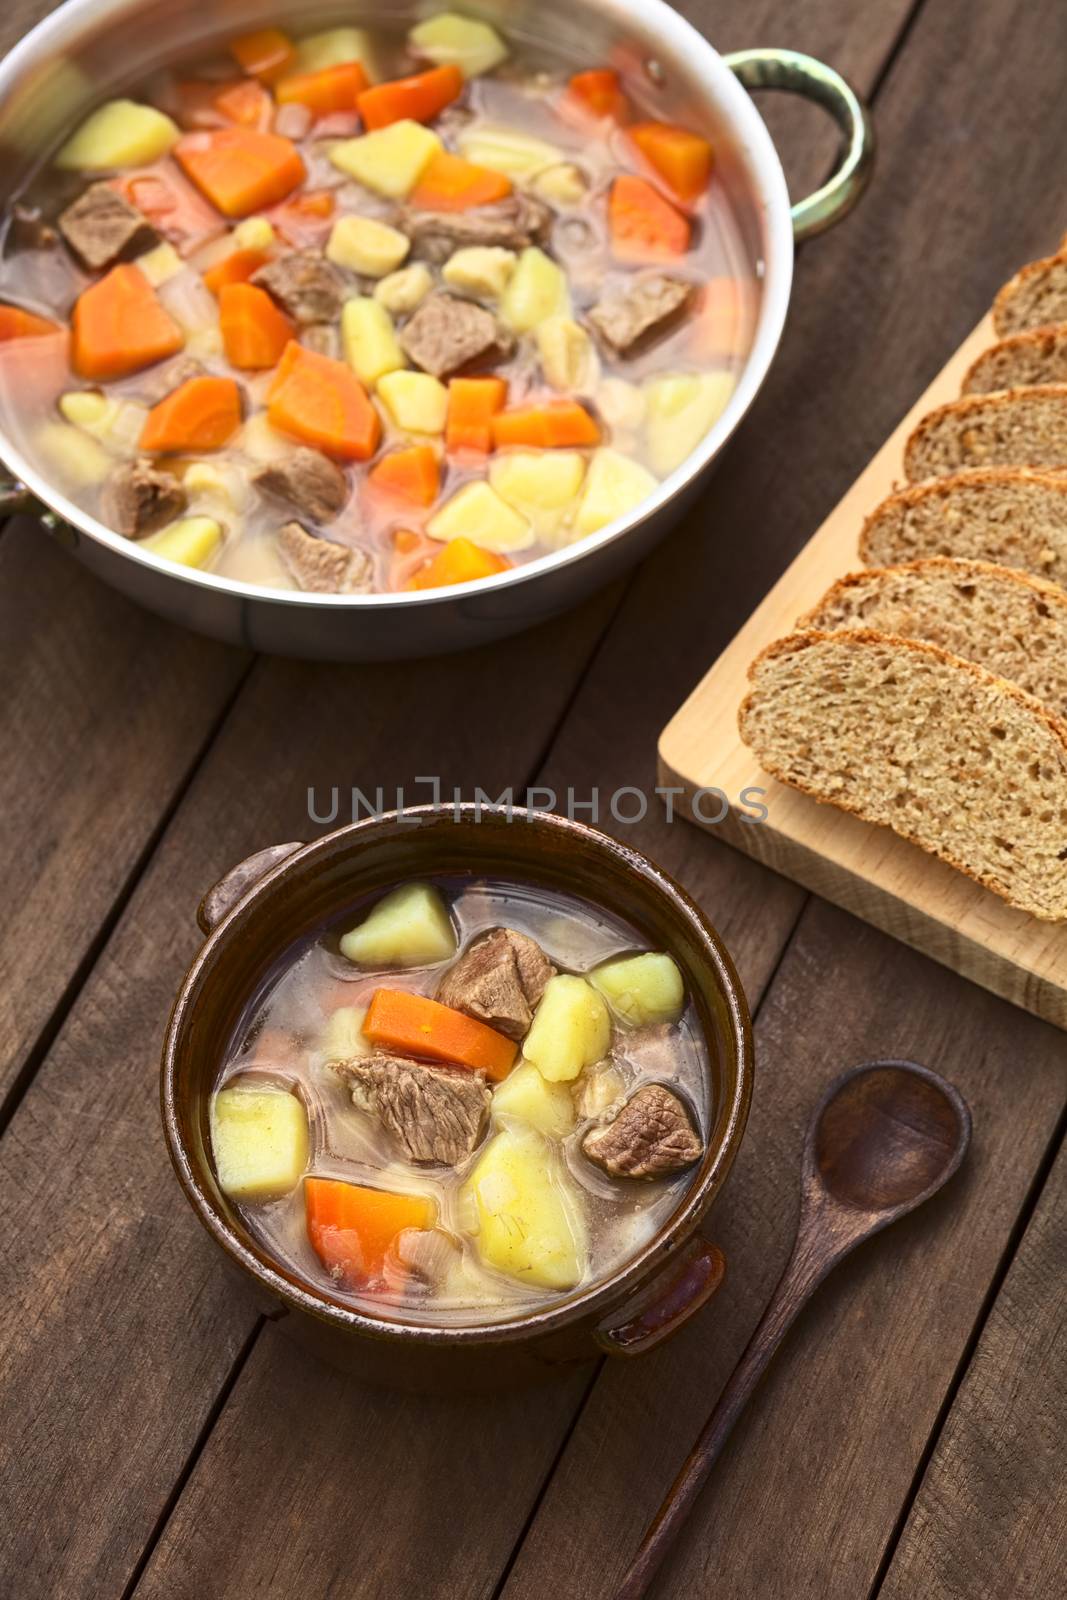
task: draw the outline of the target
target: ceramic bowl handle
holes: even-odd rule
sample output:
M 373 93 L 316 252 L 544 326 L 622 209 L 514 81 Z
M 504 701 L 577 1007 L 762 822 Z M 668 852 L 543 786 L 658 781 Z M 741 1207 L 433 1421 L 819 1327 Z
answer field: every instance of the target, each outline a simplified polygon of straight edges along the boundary
M 792 206 L 794 238 L 798 241 L 828 229 L 853 207 L 871 178 L 876 138 L 867 108 L 846 80 L 830 67 L 812 57 L 786 49 L 747 49 L 724 56 L 724 60 L 748 91 L 773 90 L 792 92 L 817 103 L 829 112 L 844 134 L 842 156 L 836 171 L 821 188 Z
M 204 934 L 211 934 L 218 925 L 266 873 L 304 846 L 302 842 L 291 842 L 267 847 L 249 856 L 236 865 L 205 894 L 197 910 L 197 923 Z
M 634 1356 L 650 1350 L 677 1331 L 717 1292 L 725 1276 L 726 1264 L 722 1251 L 699 1236 L 686 1245 L 664 1276 L 614 1313 L 609 1320 L 600 1324 L 594 1334 L 595 1341 L 605 1353 L 617 1356 Z
M 0 521 L 12 516 L 23 514 L 40 514 L 45 510 L 27 487 L 0 468 Z

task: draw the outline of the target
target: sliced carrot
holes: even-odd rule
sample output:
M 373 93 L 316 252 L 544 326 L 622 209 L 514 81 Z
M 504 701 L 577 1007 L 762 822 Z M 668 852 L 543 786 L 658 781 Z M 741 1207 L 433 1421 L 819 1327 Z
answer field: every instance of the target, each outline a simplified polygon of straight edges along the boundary
M 359 61 L 352 61 L 313 72 L 297 74 L 280 79 L 275 87 L 275 97 L 280 104 L 298 103 L 319 114 L 358 109 L 358 98 L 369 87 L 366 72 Z
M 498 416 L 492 422 L 494 447 L 525 446 L 548 448 L 598 445 L 601 439 L 601 430 L 593 416 L 581 405 L 574 401 L 560 399 L 519 407 Z
M 234 39 L 229 46 L 231 53 L 245 72 L 267 83 L 272 82 L 290 70 L 296 59 L 296 49 L 291 39 L 282 31 L 275 27 L 254 31 Z
M 405 1230 L 427 1230 L 433 1227 L 437 1216 L 434 1204 L 428 1197 L 381 1190 L 333 1179 L 310 1177 L 305 1179 L 305 1211 L 309 1242 L 333 1279 L 353 1289 L 382 1278 L 388 1258 L 395 1253 L 398 1238 Z
M 0 342 L 55 334 L 61 330 L 58 324 L 15 306 L 0 303 Z
M 266 252 L 250 248 L 240 248 L 232 251 L 203 273 L 203 281 L 212 293 L 218 295 L 224 287 L 231 284 L 246 283 L 270 258 Z
M 627 113 L 627 100 L 618 75 L 614 70 L 605 68 L 590 70 L 573 75 L 569 81 L 569 92 L 584 110 L 599 118 L 609 117 L 617 121 L 623 121 Z
M 286 347 L 267 396 L 269 422 L 338 460 L 367 460 L 377 448 L 381 432 L 381 420 L 362 385 L 345 363 L 306 349 L 294 341 Z
M 184 339 L 181 328 L 165 309 L 144 274 L 133 264 L 118 265 L 82 293 L 75 303 L 72 315 L 72 366 L 80 377 L 105 381 L 126 376 L 171 356 L 182 348 Z
M 464 537 L 458 537 L 448 542 L 434 558 L 414 575 L 408 586 L 416 591 L 475 581 L 509 569 L 510 564 L 504 557 L 484 549 Z
M 431 506 L 438 496 L 440 484 L 439 464 L 433 449 L 426 444 L 392 451 L 383 457 L 369 473 L 368 481 L 375 489 L 399 500 L 418 505 Z
M 358 109 L 366 128 L 375 130 L 405 119 L 428 123 L 462 93 L 465 81 L 461 69 L 453 64 L 445 64 L 406 78 L 390 81 L 367 89 L 359 96 Z
M 410 197 L 410 204 L 424 209 L 438 211 L 458 211 L 491 204 L 507 197 L 512 191 L 511 182 L 506 176 L 442 150 L 432 157 Z
M 374 993 L 363 1024 L 363 1032 L 372 1043 L 419 1057 L 459 1064 L 485 1073 L 497 1082 L 506 1077 L 514 1062 L 518 1049 L 514 1041 L 483 1023 L 427 997 L 407 991 L 379 988 Z
M 220 113 L 229 120 L 240 125 L 259 129 L 267 124 L 272 107 L 272 101 L 269 92 L 254 78 L 239 80 L 217 94 L 215 103 Z
M 713 148 L 706 139 L 681 127 L 656 121 L 646 121 L 628 128 L 629 137 L 644 157 L 680 200 L 690 202 L 697 199 L 706 189 L 710 180 L 713 163 Z
M 689 248 L 691 232 L 689 221 L 648 181 L 633 175 L 621 175 L 613 181 L 609 198 L 609 223 L 613 252 L 618 260 L 636 262 L 658 261 L 683 255 Z
M 495 377 L 453 378 L 448 386 L 448 403 L 445 438 L 448 450 L 467 450 L 487 454 L 493 447 L 492 420 L 505 407 L 507 396 L 506 380 Z
M 274 134 L 234 127 L 210 131 L 199 131 L 184 136 L 175 146 L 174 153 L 183 170 L 200 191 L 227 217 L 242 217 L 271 206 L 284 199 L 303 181 L 306 174 L 303 162 L 293 142 Z
M 226 357 L 233 366 L 243 370 L 265 370 L 276 366 L 296 332 L 294 323 L 279 309 L 266 291 L 249 283 L 224 284 L 219 294 L 220 325 Z
M 147 452 L 168 453 L 219 449 L 227 443 L 241 424 L 241 396 L 238 384 L 231 378 L 200 376 L 189 379 L 168 395 L 149 412 L 140 436 L 139 447 Z

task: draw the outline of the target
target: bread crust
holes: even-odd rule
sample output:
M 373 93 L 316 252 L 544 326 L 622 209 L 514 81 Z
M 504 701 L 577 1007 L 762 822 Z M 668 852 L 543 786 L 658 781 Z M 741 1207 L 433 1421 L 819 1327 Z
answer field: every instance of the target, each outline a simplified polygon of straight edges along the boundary
M 961 396 L 1001 392 L 981 385 L 982 372 L 988 366 L 993 366 L 999 360 L 1020 353 L 1032 352 L 1041 360 L 1048 361 L 1060 353 L 1067 364 L 1067 323 L 1056 323 L 1008 335 L 987 349 L 974 361 L 964 377 L 961 387 Z M 1050 383 L 1062 380 L 1050 379 Z
M 1029 483 L 1063 494 L 1067 516 L 1067 471 L 1021 467 L 986 467 L 968 469 L 918 481 L 897 489 L 866 516 L 859 538 L 859 554 L 862 561 L 868 562 L 872 530 L 887 514 L 899 509 L 903 512 L 924 502 L 948 497 L 962 489 L 987 489 L 991 491 Z
M 1067 268 L 1067 236 L 1066 234 L 1059 250 L 1052 255 L 1027 263 L 997 292 L 992 309 L 994 326 L 998 335 L 1003 336 L 1020 330 L 1014 328 L 1007 315 L 1008 309 L 1018 295 L 1032 280 L 1061 268 Z
M 935 431 L 946 418 L 965 420 L 974 413 L 1003 410 L 1022 401 L 1045 399 L 1062 402 L 1065 418 L 1067 422 L 1067 383 L 1015 387 L 979 394 L 967 395 L 936 408 L 921 419 L 906 442 L 904 453 L 905 473 L 912 482 L 920 481 L 911 470 L 914 459 L 929 434 Z M 1067 471 L 1067 467 L 1051 470 Z

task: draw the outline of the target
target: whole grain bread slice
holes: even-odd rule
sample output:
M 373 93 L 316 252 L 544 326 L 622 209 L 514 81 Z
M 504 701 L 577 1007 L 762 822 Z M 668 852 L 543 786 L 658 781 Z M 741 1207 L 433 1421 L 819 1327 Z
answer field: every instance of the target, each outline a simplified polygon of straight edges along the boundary
M 1067 476 L 1019 468 L 989 468 L 938 477 L 900 490 L 887 498 L 867 517 L 859 539 L 860 558 L 869 565 L 884 566 L 935 556 L 982 560 L 1018 569 L 1067 585 Z
M 999 338 L 1028 329 L 1067 322 L 1067 251 L 1062 250 L 1058 253 L 1029 263 L 1023 267 L 999 290 L 993 305 L 994 325 Z
M 913 482 L 971 468 L 994 466 L 1028 466 L 1047 469 L 1067 469 L 1067 384 L 1006 389 L 989 394 L 970 395 L 939 407 L 921 420 L 906 443 L 904 461 L 906 477 Z
M 931 644 L 863 630 L 797 632 L 767 647 L 750 667 L 751 688 L 739 711 L 740 733 L 770 775 L 823 803 L 830 803 L 869 822 L 887 827 L 988 887 L 1018 909 L 1048 922 L 1067 919 L 1067 725 L 1018 687 Z
M 815 630 L 864 629 L 927 642 L 980 665 L 1024 689 L 1058 715 L 1067 719 L 1067 594 L 1060 587 L 1006 567 L 983 562 L 934 558 L 850 574 L 835 583 L 817 606 L 797 620 L 798 629 Z
M 987 393 L 1016 387 L 1067 383 L 1067 323 L 1014 334 L 992 346 L 975 361 L 964 378 L 961 393 L 966 394 Z

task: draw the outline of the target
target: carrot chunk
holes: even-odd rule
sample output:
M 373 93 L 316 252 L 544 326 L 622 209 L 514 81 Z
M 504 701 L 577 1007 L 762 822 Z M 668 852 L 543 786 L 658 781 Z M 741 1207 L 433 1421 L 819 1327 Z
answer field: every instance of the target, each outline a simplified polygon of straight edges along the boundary
M 295 337 L 295 324 L 277 307 L 267 292 L 249 283 L 234 282 L 223 286 L 219 294 L 220 324 L 226 357 L 233 366 L 243 370 L 264 370 L 275 366 L 281 358 L 287 345 Z
M 432 157 L 409 198 L 412 205 L 433 211 L 459 211 L 490 204 L 505 198 L 511 193 L 512 185 L 506 176 L 442 150 Z
M 203 282 L 216 297 L 226 285 L 245 283 L 271 258 L 266 252 L 252 248 L 240 248 L 232 251 L 203 273 Z
M 628 128 L 629 137 L 644 157 L 680 200 L 690 202 L 698 198 L 706 189 L 710 180 L 713 162 L 713 148 L 706 139 L 681 127 L 654 121 L 646 121 Z
M 493 447 L 492 420 L 505 407 L 507 396 L 507 382 L 499 377 L 455 378 L 449 382 L 445 440 L 448 450 L 469 450 L 487 454 Z
M 493 445 L 498 448 L 508 446 L 530 446 L 540 448 L 572 447 L 598 445 L 601 439 L 601 429 L 590 413 L 577 402 L 562 399 L 517 408 L 502 413 L 492 421 Z
M 185 343 L 180 327 L 164 308 L 144 274 L 133 264 L 118 265 L 80 295 L 72 312 L 72 366 L 81 378 L 108 380 L 129 375 L 175 354 Z
M 245 72 L 268 83 L 288 72 L 296 60 L 296 51 L 292 41 L 284 32 L 276 28 L 268 28 L 254 31 L 234 39 L 229 46 L 231 53 Z
M 508 570 L 511 564 L 502 556 L 484 549 L 464 537 L 458 537 L 448 542 L 433 559 L 415 573 L 408 586 L 413 589 L 419 590 L 475 581 Z
M 506 1077 L 514 1062 L 518 1048 L 515 1042 L 483 1023 L 427 997 L 406 991 L 379 988 L 374 993 L 363 1024 L 363 1033 L 375 1044 L 419 1057 L 454 1063 L 484 1072 L 492 1079 L 498 1081 Z
M 239 125 L 260 129 L 267 123 L 272 107 L 271 96 L 257 80 L 249 78 L 237 82 L 225 88 L 216 96 L 215 105 L 222 116 Z
M 202 193 L 227 217 L 242 217 L 267 208 L 286 198 L 305 178 L 304 163 L 292 142 L 277 135 L 250 129 L 233 127 L 210 131 L 198 131 L 184 136 L 174 148 L 175 156 L 185 173 Z
M 366 128 L 376 130 L 401 120 L 430 121 L 459 96 L 464 86 L 464 76 L 459 67 L 453 64 L 446 64 L 406 78 L 391 81 L 367 89 L 359 96 L 358 109 Z
M 0 304 L 0 343 L 16 339 L 30 338 L 54 334 L 61 331 L 59 325 L 16 306 Z
M 313 72 L 297 74 L 280 79 L 275 87 L 275 97 L 280 104 L 298 103 L 318 114 L 357 110 L 359 96 L 369 87 L 365 71 L 359 62 L 353 61 Z
M 604 68 L 585 71 L 572 76 L 568 86 L 570 94 L 578 101 L 582 108 L 599 118 L 609 117 L 622 122 L 627 115 L 627 100 L 617 73 L 612 69 Z
M 219 449 L 227 443 L 241 425 L 241 398 L 239 386 L 233 379 L 207 376 L 190 378 L 149 411 L 138 444 L 143 451 L 165 453 Z
M 338 460 L 366 460 L 373 454 L 380 440 L 381 421 L 363 386 L 346 364 L 307 349 L 293 341 L 286 347 L 267 396 L 269 422 Z
M 613 252 L 618 260 L 637 262 L 656 261 L 683 255 L 689 248 L 691 231 L 689 222 L 652 184 L 637 176 L 623 175 L 613 181 L 609 198 L 609 223 Z
M 369 473 L 368 480 L 376 489 L 397 499 L 416 505 L 431 506 L 439 494 L 440 478 L 438 462 L 433 449 L 428 444 L 391 451 Z
M 304 1184 L 306 1222 L 309 1242 L 333 1279 L 353 1289 L 382 1278 L 388 1257 L 395 1252 L 397 1240 L 406 1229 L 423 1230 L 433 1228 L 436 1218 L 435 1206 L 428 1197 L 375 1189 L 334 1179 L 307 1177 Z

